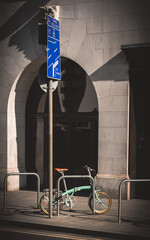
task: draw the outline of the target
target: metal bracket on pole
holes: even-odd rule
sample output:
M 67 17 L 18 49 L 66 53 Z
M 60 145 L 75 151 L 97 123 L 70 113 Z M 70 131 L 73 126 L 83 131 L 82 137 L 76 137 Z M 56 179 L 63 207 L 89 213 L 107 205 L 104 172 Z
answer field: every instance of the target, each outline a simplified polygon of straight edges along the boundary
M 38 209 L 40 205 L 39 200 L 40 202 L 40 178 L 38 174 L 36 173 L 9 173 L 5 175 L 4 180 L 4 211 L 6 211 L 6 202 L 7 202 L 6 198 L 7 186 L 7 180 L 8 176 L 14 176 L 21 175 L 19 176 L 26 175 L 35 175 L 37 178 L 37 207 Z
M 92 186 L 93 202 L 93 215 L 95 212 L 95 197 L 94 199 L 95 191 L 95 183 L 93 177 L 88 175 L 63 175 L 65 176 L 61 176 L 57 181 L 57 195 L 58 193 L 57 198 L 58 196 L 57 201 L 57 216 L 59 216 L 59 199 L 60 185 L 60 181 L 65 178 L 90 178 L 92 181 Z

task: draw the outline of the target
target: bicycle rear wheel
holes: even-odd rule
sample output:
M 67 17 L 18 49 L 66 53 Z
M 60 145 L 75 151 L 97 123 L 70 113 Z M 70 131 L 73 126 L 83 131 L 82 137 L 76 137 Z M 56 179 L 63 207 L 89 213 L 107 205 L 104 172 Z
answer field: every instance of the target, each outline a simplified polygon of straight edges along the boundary
M 111 205 L 111 199 L 109 195 L 105 192 L 98 190 L 96 190 L 95 197 L 95 213 L 102 214 L 106 212 L 110 209 Z M 93 195 L 92 193 L 89 197 L 89 206 L 92 211 L 93 211 Z
M 45 214 L 49 214 L 49 193 L 45 193 L 47 194 L 43 194 L 40 200 L 40 203 L 41 209 Z M 53 215 L 56 215 L 57 213 L 57 201 L 55 200 L 56 196 L 57 193 L 55 193 L 57 192 L 53 193 L 53 206 L 52 204 Z M 62 210 L 63 206 L 63 200 L 61 197 L 59 204 L 59 209 Z

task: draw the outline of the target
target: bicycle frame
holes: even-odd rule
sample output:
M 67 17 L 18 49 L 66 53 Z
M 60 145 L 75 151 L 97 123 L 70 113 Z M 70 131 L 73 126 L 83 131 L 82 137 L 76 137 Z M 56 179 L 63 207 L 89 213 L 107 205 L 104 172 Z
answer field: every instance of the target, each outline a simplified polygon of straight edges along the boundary
M 88 186 L 80 186 L 72 188 L 62 193 L 61 197 L 62 195 L 62 197 L 66 195 L 69 196 L 69 195 L 73 196 L 75 192 L 76 192 L 84 190 L 88 190 L 92 189 L 92 186 L 90 185 L 86 185 Z
M 92 188 L 93 196 L 95 195 L 95 185 L 94 180 L 91 175 L 92 174 L 86 175 L 66 175 L 62 174 L 62 176 L 58 179 L 57 184 L 57 192 L 58 196 L 57 201 L 57 216 L 59 216 L 59 199 L 62 198 L 60 197 L 70 193 L 72 193 L 73 196 L 74 192 L 81 191 L 81 190 L 90 189 Z M 66 191 L 59 196 L 60 188 L 60 180 L 64 179 L 65 178 L 88 178 L 92 181 L 92 185 L 83 186 L 75 187 Z M 92 199 L 94 199 L 93 204 L 93 215 L 95 212 L 95 198 Z
M 60 198 L 65 196 L 66 194 L 67 198 L 69 196 L 73 196 L 74 194 L 75 193 L 79 191 L 85 190 L 89 190 L 93 188 L 92 187 L 91 185 L 87 185 L 85 186 L 80 186 L 72 188 L 62 193 L 59 197 Z M 103 202 L 98 198 L 97 193 L 95 190 L 95 196 L 97 201 L 101 203 Z
M 65 192 L 69 191 L 67 189 L 67 186 L 66 181 L 64 176 L 65 176 L 64 172 L 62 171 L 59 173 L 63 176 L 63 180 L 65 191 Z M 86 168 L 88 172 L 89 177 L 91 177 L 91 175 L 90 169 L 91 168 L 87 167 Z M 90 179 L 90 183 L 92 186 L 93 182 L 93 178 L 91 182 L 91 178 Z M 86 187 L 87 186 L 82 186 L 82 187 Z M 82 190 L 87 189 L 85 188 Z M 78 190 L 79 191 L 82 189 Z M 83 174 L 82 176 L 84 176 Z M 77 188 L 79 188 L 78 186 Z M 89 188 L 88 187 L 88 189 L 89 189 Z M 71 189 L 70 188 L 70 190 L 71 190 Z M 76 191 L 75 190 L 75 192 L 76 192 Z M 67 192 L 67 194 L 68 194 L 68 193 Z

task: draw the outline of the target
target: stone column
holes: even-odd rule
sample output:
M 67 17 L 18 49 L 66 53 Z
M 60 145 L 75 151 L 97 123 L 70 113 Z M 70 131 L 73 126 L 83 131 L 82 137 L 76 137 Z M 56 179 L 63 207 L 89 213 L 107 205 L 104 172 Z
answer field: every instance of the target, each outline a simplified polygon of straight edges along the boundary
M 98 98 L 99 104 L 99 131 L 98 154 L 99 156 L 98 161 L 98 165 L 97 184 L 100 189 L 107 191 L 111 194 L 112 197 L 117 197 L 118 193 L 119 184 L 121 180 L 128 178 L 128 81 L 121 81 L 123 82 L 115 81 L 102 81 L 94 83 Z M 125 189 L 124 192 L 124 197 L 128 194 Z

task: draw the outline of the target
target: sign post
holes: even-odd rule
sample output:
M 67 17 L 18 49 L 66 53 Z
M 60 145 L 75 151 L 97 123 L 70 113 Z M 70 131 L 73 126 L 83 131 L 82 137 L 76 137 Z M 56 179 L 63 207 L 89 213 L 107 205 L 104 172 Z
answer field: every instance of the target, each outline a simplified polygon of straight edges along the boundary
M 53 198 L 53 94 L 52 90 L 53 86 L 52 87 L 53 80 L 61 80 L 61 76 L 60 57 L 60 42 L 59 25 L 59 21 L 54 18 L 48 15 L 47 20 L 47 34 L 48 32 L 47 39 L 47 77 L 50 78 L 48 85 L 49 112 L 48 117 L 48 129 L 49 149 L 48 153 L 49 169 L 48 168 L 49 176 L 49 218 L 51 218 L 53 214 L 52 204 Z
M 52 81 L 51 79 L 48 83 L 48 103 L 49 107 L 48 116 L 48 139 L 49 143 L 48 150 L 48 162 L 49 170 L 48 168 L 49 176 L 49 218 L 51 218 L 53 214 L 52 204 L 53 194 L 53 98 L 52 85 Z

